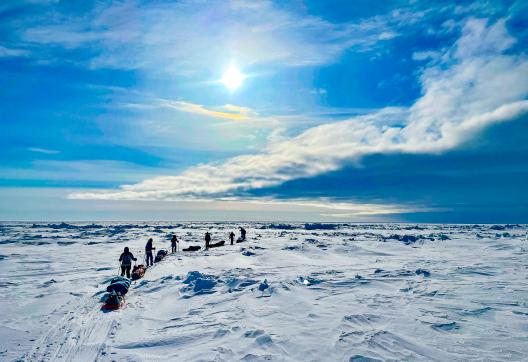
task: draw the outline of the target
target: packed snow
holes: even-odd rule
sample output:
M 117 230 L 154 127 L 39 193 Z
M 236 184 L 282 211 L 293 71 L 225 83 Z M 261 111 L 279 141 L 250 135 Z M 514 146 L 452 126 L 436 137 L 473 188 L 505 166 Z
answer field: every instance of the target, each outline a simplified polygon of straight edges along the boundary
M 525 225 L 485 225 L 242 223 L 137 223 L 57 223 L 1 223 L 0 228 L 0 292 L 0 359 L 38 361 L 121 361 L 388 361 L 392 360 L 471 361 L 528 361 L 528 243 Z M 148 238 L 153 237 L 155 247 L 170 250 L 170 238 L 175 233 L 180 240 L 180 249 L 193 245 L 202 245 L 206 230 L 212 233 L 212 242 L 226 240 L 226 246 L 213 249 L 171 254 L 146 272 L 145 277 L 133 283 L 123 308 L 108 313 L 100 309 L 108 281 L 118 273 L 118 257 L 126 245 L 143 264 L 143 248 Z M 230 245 L 228 235 L 241 225 L 249 232 L 247 242 Z

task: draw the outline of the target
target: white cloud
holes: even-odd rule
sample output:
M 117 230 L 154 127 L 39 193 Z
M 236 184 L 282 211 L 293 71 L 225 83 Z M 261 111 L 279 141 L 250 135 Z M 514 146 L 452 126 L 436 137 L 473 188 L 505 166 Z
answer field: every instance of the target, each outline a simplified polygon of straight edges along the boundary
M 31 162 L 31 168 L 22 167 L 0 166 L 0 172 L 5 179 L 29 180 L 47 180 L 57 182 L 69 182 L 73 181 L 118 183 L 129 182 L 133 182 L 154 176 L 159 172 L 159 168 L 144 166 L 124 161 L 104 160 L 78 160 L 74 161 L 52 160 L 36 160 Z
M 8 48 L 0 45 L 0 58 L 13 57 L 22 57 L 27 56 L 31 53 L 29 51 L 24 49 L 20 49 Z
M 148 179 L 137 184 L 123 186 L 119 189 L 111 191 L 73 194 L 71 198 L 94 199 L 153 200 L 175 200 L 187 197 L 222 197 L 238 194 L 242 191 L 277 185 L 290 180 L 317 175 L 338 169 L 369 154 L 399 152 L 422 153 L 441 152 L 455 147 L 485 127 L 491 124 L 512 119 L 528 112 L 528 62 L 525 55 L 506 55 L 504 44 L 513 44 L 501 21 L 490 27 L 482 20 L 472 20 L 465 26 L 463 35 L 452 49 L 447 50 L 444 63 L 425 69 L 421 77 L 423 94 L 410 109 L 390 108 L 344 121 L 313 127 L 294 137 L 289 138 L 281 137 L 270 143 L 263 153 L 235 157 L 220 163 L 199 165 L 188 169 L 176 176 L 165 176 Z M 485 42 L 485 46 L 474 45 L 471 49 L 466 45 L 469 39 L 475 42 Z
M 216 71 L 219 66 L 234 59 L 243 67 L 259 64 L 295 66 L 326 64 L 335 61 L 345 49 L 354 48 L 361 51 L 369 49 L 377 43 L 394 38 L 397 34 L 391 28 L 387 19 L 378 17 L 355 23 L 333 23 L 314 16 L 292 12 L 276 6 L 270 1 L 236 1 L 214 1 L 204 4 L 200 1 L 189 1 L 170 3 L 147 2 L 143 4 L 127 1 L 111 4 L 102 1 L 92 13 L 74 18 L 56 13 L 43 22 L 24 31 L 22 39 L 32 44 L 60 46 L 68 49 L 89 47 L 96 54 L 88 61 L 92 67 L 129 68 L 176 74 L 193 74 L 199 70 Z
M 60 152 L 60 151 L 48 149 L 33 147 L 28 148 L 28 150 L 32 152 L 46 154 L 52 155 L 53 154 L 59 154 Z
M 442 52 L 429 50 L 430 51 L 422 51 L 414 52 L 412 55 L 412 59 L 418 61 L 432 60 L 436 60 L 440 58 L 442 54 Z
M 310 93 L 313 94 L 319 95 L 323 95 L 323 96 L 327 94 L 327 90 L 324 88 L 314 88 L 310 90 Z

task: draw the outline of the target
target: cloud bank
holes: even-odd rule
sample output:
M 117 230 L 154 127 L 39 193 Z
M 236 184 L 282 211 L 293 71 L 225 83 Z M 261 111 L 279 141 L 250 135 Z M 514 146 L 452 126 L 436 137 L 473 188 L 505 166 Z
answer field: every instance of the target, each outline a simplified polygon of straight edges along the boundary
M 528 60 L 524 54 L 508 54 L 507 50 L 515 41 L 507 31 L 503 20 L 489 26 L 485 20 L 472 19 L 467 22 L 458 41 L 437 60 L 432 60 L 421 74 L 422 95 L 410 108 L 389 108 L 343 121 L 311 128 L 291 138 L 280 137 L 271 140 L 262 153 L 235 157 L 220 163 L 202 164 L 188 169 L 176 176 L 161 176 L 131 185 L 124 185 L 116 190 L 76 193 L 69 195 L 74 199 L 133 200 L 170 200 L 237 197 L 248 190 L 274 186 L 294 179 L 311 177 L 339 169 L 348 164 L 359 161 L 363 156 L 380 153 L 438 153 L 457 147 L 486 127 L 496 123 L 514 119 L 528 112 Z

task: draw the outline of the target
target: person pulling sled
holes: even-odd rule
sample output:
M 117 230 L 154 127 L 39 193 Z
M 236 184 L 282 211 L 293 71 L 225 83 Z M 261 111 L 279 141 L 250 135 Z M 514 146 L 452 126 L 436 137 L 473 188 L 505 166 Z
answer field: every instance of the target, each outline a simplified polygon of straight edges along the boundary
M 153 240 L 151 237 L 150 240 L 149 238 L 145 247 L 146 262 L 147 266 L 148 267 L 153 265 L 153 250 L 157 249 L 152 246 Z
M 205 237 L 205 248 L 208 249 L 209 247 L 210 242 L 211 240 L 211 236 L 209 232 L 206 232 Z
M 177 252 L 178 246 L 179 241 L 178 240 L 176 235 L 173 235 L 171 241 L 171 245 L 172 253 Z
M 128 247 L 124 247 L 124 251 L 120 256 L 119 260 L 121 263 L 121 276 L 124 276 L 126 271 L 126 274 L 127 278 L 130 278 L 130 273 L 132 264 L 132 260 L 137 262 L 137 260 L 131 252 L 130 252 Z

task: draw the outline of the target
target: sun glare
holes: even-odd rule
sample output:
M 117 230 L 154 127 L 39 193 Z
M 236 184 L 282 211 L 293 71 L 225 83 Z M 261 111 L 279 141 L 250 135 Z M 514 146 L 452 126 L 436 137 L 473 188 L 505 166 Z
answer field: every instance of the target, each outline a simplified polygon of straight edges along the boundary
M 230 91 L 233 91 L 239 87 L 242 83 L 245 77 L 244 76 L 235 66 L 231 65 L 224 73 L 222 78 L 221 81 Z

